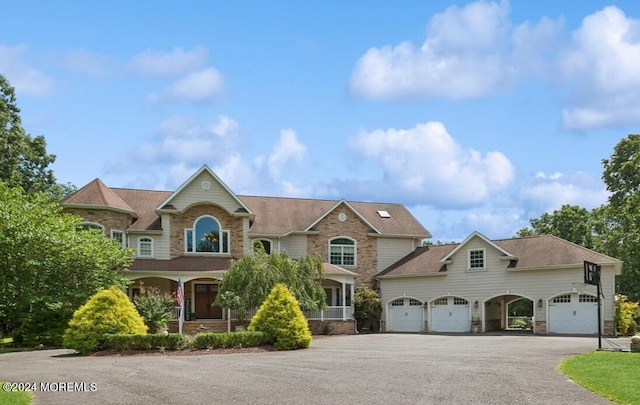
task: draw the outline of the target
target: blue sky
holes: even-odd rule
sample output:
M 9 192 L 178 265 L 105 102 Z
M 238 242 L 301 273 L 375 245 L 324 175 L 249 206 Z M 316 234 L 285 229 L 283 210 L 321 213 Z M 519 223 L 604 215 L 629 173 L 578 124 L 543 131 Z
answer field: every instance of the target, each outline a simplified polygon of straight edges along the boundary
M 601 180 L 602 160 L 610 156 L 616 143 L 640 125 L 640 4 L 636 1 L 522 2 L 383 1 L 227 2 L 191 1 L 179 2 L 44 2 L 27 0 L 3 5 L 3 29 L 0 35 L 0 71 L 15 88 L 25 130 L 32 135 L 45 135 L 49 152 L 58 155 L 53 168 L 59 182 L 81 186 L 98 177 L 109 186 L 173 190 L 206 162 L 237 194 L 304 197 L 404 203 L 438 241 L 462 240 L 475 230 L 491 238 L 509 238 L 532 219 L 568 203 L 593 208 L 606 202 L 608 194 Z

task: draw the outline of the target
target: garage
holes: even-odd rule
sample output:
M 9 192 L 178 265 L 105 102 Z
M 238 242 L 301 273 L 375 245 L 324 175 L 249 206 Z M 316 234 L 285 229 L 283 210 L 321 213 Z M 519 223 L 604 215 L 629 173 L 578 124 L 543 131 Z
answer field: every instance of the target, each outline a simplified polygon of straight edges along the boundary
M 469 301 L 459 297 L 442 297 L 432 301 L 431 306 L 429 328 L 431 332 L 470 332 L 470 312 Z
M 389 322 L 388 330 L 394 332 L 423 332 L 423 305 L 421 301 L 411 298 L 399 298 L 390 302 L 388 306 Z
M 589 294 L 582 294 L 572 293 L 557 296 L 552 299 L 549 304 L 549 332 L 554 333 L 581 334 L 597 334 L 598 330 L 597 297 Z

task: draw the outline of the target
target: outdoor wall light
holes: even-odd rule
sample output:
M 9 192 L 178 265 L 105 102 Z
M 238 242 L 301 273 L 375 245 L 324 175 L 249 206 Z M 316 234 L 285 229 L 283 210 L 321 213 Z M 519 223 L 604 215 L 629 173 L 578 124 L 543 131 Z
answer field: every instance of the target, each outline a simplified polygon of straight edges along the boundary
M 477 300 L 474 302 L 474 308 L 478 308 L 479 304 Z
M 542 308 L 543 307 L 543 303 L 542 299 L 539 299 L 538 302 L 538 304 L 537 304 L 539 308 Z

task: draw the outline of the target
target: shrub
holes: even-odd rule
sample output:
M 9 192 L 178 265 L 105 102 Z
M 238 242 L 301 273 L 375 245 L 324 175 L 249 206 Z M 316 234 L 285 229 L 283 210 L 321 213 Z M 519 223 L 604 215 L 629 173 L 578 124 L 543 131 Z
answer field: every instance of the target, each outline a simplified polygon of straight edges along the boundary
M 377 329 L 378 321 L 380 320 L 381 310 L 381 301 L 378 293 L 374 290 L 368 287 L 358 288 L 355 294 L 354 301 L 354 317 L 357 321 L 358 329 L 367 328 L 370 330 Z
M 229 348 L 254 347 L 265 345 L 270 343 L 270 338 L 265 332 L 252 332 L 217 333 L 206 332 L 197 334 L 194 338 L 191 347 L 195 349 L 206 349 Z
M 629 302 L 625 295 L 620 295 L 615 303 L 616 311 L 616 320 L 617 330 L 619 334 L 625 336 L 629 334 L 634 334 L 637 326 L 634 321 L 634 316 L 639 312 L 639 304 L 636 302 Z
M 186 335 L 178 334 L 170 334 L 166 335 L 162 334 L 109 334 L 104 337 L 103 348 L 106 350 L 115 350 L 119 351 L 132 350 L 151 350 L 155 349 L 166 350 L 178 350 L 184 348 L 188 345 L 188 340 Z
M 142 318 L 126 295 L 116 285 L 108 289 L 99 291 L 90 298 L 85 305 L 76 310 L 63 337 L 64 346 L 84 354 L 99 350 L 107 334 L 120 334 L 124 333 L 139 334 L 145 334 L 147 329 Z
M 271 291 L 264 302 L 260 307 L 249 325 L 249 331 L 261 331 L 267 333 L 270 337 L 275 348 L 279 350 L 290 350 L 306 348 L 310 345 L 312 338 L 307 321 L 301 310 L 298 302 L 290 290 L 283 284 L 277 284 Z
M 149 333 L 155 333 L 166 329 L 168 321 L 172 315 L 175 307 L 175 303 L 173 298 L 169 293 L 163 292 L 157 287 L 147 287 L 141 284 L 140 294 L 134 298 L 134 304 L 139 314 L 143 317 L 145 322 L 149 328 Z

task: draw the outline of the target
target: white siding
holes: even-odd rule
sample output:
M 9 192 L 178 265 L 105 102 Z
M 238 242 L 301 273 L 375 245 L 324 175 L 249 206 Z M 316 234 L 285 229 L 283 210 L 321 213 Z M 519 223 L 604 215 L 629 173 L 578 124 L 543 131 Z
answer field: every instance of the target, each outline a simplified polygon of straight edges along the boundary
M 162 235 L 153 235 L 154 242 L 155 258 L 162 260 L 166 260 L 170 259 L 170 236 L 171 232 L 170 223 L 170 215 L 166 214 L 161 214 L 161 226 L 163 230 Z
M 389 238 L 377 238 L 377 264 L 376 273 L 379 273 L 413 251 L 415 246 L 413 239 Z
M 500 253 L 490 245 L 478 238 L 472 240 L 453 256 L 453 263 L 447 265 L 448 270 L 446 275 L 424 276 L 381 280 L 381 294 L 383 304 L 399 296 L 412 296 L 423 301 L 430 301 L 435 298 L 448 295 L 461 297 L 473 302 L 477 300 L 482 303 L 491 298 L 503 295 L 519 295 L 533 299 L 537 319 L 546 320 L 546 304 L 550 298 L 563 293 L 571 292 L 573 287 L 571 283 L 583 281 L 583 267 L 561 268 L 521 271 L 507 271 L 508 261 L 500 260 Z M 609 321 L 614 319 L 614 282 L 615 270 L 610 266 L 602 266 L 602 285 L 605 298 L 603 302 L 603 319 Z M 486 248 L 487 270 L 467 271 L 467 249 Z M 595 286 L 586 286 L 585 292 L 595 293 Z M 543 308 L 537 308 L 537 299 L 542 299 L 544 303 Z
M 307 253 L 307 235 L 290 235 L 285 237 L 280 240 L 280 251 L 287 251 L 292 258 L 297 259 L 301 257 Z
M 203 172 L 198 176 L 179 193 L 172 198 L 171 202 L 177 209 L 181 211 L 190 206 L 197 203 L 210 202 L 219 205 L 231 213 L 235 212 L 241 206 L 232 194 L 231 194 L 207 172 Z M 203 190 L 200 184 L 204 181 L 208 181 L 211 185 L 209 190 Z

